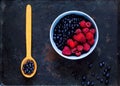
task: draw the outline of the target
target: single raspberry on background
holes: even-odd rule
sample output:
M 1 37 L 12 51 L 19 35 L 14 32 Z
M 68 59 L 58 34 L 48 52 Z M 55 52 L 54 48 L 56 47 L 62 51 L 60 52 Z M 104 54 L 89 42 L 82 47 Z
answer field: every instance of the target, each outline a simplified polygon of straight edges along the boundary
M 90 45 L 87 43 L 86 42 L 83 46 L 83 50 L 85 51 L 89 51 L 90 49 Z
M 92 28 L 91 30 L 90 28 L 90 32 L 94 34 L 95 34 L 96 30 Z
M 85 23 L 86 27 L 90 28 L 91 26 L 91 22 L 87 22 Z
M 86 39 L 83 33 L 79 33 L 79 34 L 73 36 L 73 39 L 77 41 L 82 43 L 86 42 Z
M 86 39 L 88 40 L 92 40 L 94 37 L 93 33 L 89 32 L 87 33 L 86 34 Z
M 83 46 L 82 45 L 78 45 L 77 48 L 78 51 L 82 51 L 83 50 Z
M 70 48 L 67 46 L 65 46 L 62 51 L 63 56 L 64 55 L 67 55 L 68 56 L 72 54 Z
M 94 40 L 93 38 L 92 40 L 88 41 L 90 45 L 93 45 L 95 41 Z
M 76 29 L 75 33 L 77 34 L 81 33 L 81 29 L 77 28 L 79 29 Z
M 77 48 L 74 48 L 70 50 L 72 51 L 70 52 L 75 53 L 77 50 Z
M 85 20 L 81 20 L 83 21 L 79 21 L 81 22 L 79 23 L 81 27 L 86 27 L 86 23 Z
M 67 41 L 67 45 L 71 47 L 69 48 L 73 48 L 77 45 L 76 44 L 72 39 L 68 39 Z
M 89 30 L 89 28 L 83 28 L 82 31 L 85 35 Z
M 82 55 L 81 54 L 81 52 L 80 51 L 76 51 L 75 55 L 78 56 Z

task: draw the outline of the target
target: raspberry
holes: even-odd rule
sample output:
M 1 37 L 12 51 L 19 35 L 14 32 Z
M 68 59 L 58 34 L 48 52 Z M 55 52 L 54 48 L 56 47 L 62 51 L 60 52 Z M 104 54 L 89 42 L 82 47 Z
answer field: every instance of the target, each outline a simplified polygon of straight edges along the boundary
M 70 48 L 74 48 L 76 45 L 76 44 L 72 39 L 68 39 L 67 41 L 67 45 L 71 46 L 70 47 Z
M 90 29 L 90 32 L 94 34 L 95 34 L 96 30 L 95 32 L 95 29 L 91 28 L 93 29 Z
M 71 55 L 71 51 L 69 47 L 67 46 L 65 46 L 62 51 L 63 56 L 64 55 L 68 55 L 67 56 Z
M 89 28 L 83 28 L 82 30 L 85 35 L 89 30 Z
M 81 54 L 81 52 L 77 51 L 76 51 L 75 55 L 78 56 L 82 55 Z
M 83 33 L 79 33 L 79 34 L 73 36 L 73 39 L 77 41 L 82 43 L 86 42 L 86 39 Z
M 91 22 L 87 22 L 85 23 L 86 27 L 89 27 L 87 28 L 91 27 Z
M 92 33 L 91 32 L 87 32 L 89 33 L 86 33 L 86 39 L 88 40 L 92 40 L 94 37 Z
M 94 40 L 93 38 L 92 40 L 88 41 L 90 45 L 93 45 L 95 41 Z
M 78 51 L 82 51 L 83 50 L 83 46 L 82 45 L 78 45 L 77 48 Z
M 90 45 L 87 43 L 86 42 L 83 46 L 83 50 L 85 51 L 89 51 L 90 49 Z
M 81 33 L 81 29 L 77 28 L 79 29 L 76 29 L 75 33 L 77 34 Z
M 81 20 L 83 21 L 79 21 L 81 22 L 79 23 L 81 27 L 86 27 L 86 23 L 85 20 Z
M 75 53 L 77 49 L 77 48 L 74 48 L 70 50 L 72 51 L 70 52 Z

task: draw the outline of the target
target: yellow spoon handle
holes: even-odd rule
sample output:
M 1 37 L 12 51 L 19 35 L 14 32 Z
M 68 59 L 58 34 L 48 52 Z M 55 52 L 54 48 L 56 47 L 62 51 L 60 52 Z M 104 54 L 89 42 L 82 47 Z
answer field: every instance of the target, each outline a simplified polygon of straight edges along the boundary
M 26 53 L 27 57 L 31 57 L 31 40 L 32 34 L 31 36 L 32 31 L 32 27 L 31 29 L 32 25 L 32 9 L 31 5 L 28 4 L 26 8 Z

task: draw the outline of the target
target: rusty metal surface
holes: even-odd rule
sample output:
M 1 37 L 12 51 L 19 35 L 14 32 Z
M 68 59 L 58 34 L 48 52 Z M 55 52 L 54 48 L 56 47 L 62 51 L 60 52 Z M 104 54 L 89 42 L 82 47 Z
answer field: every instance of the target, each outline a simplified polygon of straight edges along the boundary
M 17 0 L 15 1 L 5 1 L 4 18 L 3 28 L 2 33 L 3 46 L 2 55 L 3 59 L 2 60 L 2 83 L 6 85 L 25 85 L 23 84 L 29 85 L 31 84 L 34 85 L 80 85 L 81 83 L 81 77 L 83 74 L 87 75 L 89 80 L 92 80 L 96 82 L 96 86 L 101 85 L 99 86 L 104 86 L 104 84 L 100 84 L 95 78 L 90 76 L 91 72 L 93 72 L 93 71 L 97 74 L 101 74 L 101 70 L 98 65 L 99 62 L 104 61 L 109 65 L 112 67 L 110 81 L 110 85 L 115 86 L 119 86 L 118 83 L 118 61 L 117 54 L 118 56 L 117 49 L 117 4 L 114 0 L 108 1 L 97 0 L 87 1 L 81 1 L 75 0 L 77 1 L 65 0 L 67 1 L 59 0 L 61 1 L 53 0 L 55 1 L 47 0 L 43 1 L 43 0 L 28 1 L 22 0 Z M 49 37 L 49 33 L 50 27 L 55 18 L 62 13 L 70 10 L 79 10 L 88 13 L 96 22 L 98 26 L 100 36 L 98 44 L 94 52 L 84 59 L 75 61 L 68 60 L 63 58 L 56 53 L 53 49 L 50 43 Z M 38 64 L 38 69 L 36 74 L 33 78 L 29 79 L 24 78 L 21 73 L 20 70 L 20 64 L 22 60 L 25 55 L 25 6 L 29 3 L 32 5 L 33 9 L 33 29 L 32 54 L 33 56 L 36 60 Z M 89 70 L 88 65 L 89 63 L 93 63 L 93 68 Z

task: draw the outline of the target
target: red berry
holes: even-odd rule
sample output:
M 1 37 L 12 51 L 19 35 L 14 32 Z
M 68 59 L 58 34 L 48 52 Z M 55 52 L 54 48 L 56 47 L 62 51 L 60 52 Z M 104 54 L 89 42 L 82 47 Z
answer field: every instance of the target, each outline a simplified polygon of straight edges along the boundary
M 82 55 L 81 54 L 81 52 L 77 51 L 76 51 L 75 55 L 78 56 Z
M 81 33 L 81 29 L 76 29 L 75 33 L 77 34 Z
M 83 21 L 79 21 L 81 22 L 79 23 L 81 27 L 86 27 L 86 23 L 85 20 L 81 20 Z
M 74 48 L 76 46 L 75 42 L 71 39 L 68 39 L 67 41 L 67 45 L 71 46 L 70 47 L 70 48 Z
M 79 33 L 79 34 L 73 36 L 73 39 L 77 41 L 82 43 L 86 42 L 86 39 L 83 33 Z
M 75 53 L 77 49 L 77 48 L 74 48 L 70 50 L 72 51 L 70 52 Z
M 85 35 L 89 30 L 89 28 L 83 28 L 82 30 Z
M 95 41 L 94 40 L 93 38 L 92 40 L 88 41 L 90 45 L 93 45 Z
M 94 34 L 95 34 L 96 30 L 95 32 L 95 29 L 91 28 L 93 29 L 90 29 L 90 32 Z
M 86 42 L 83 46 L 83 50 L 85 51 L 89 51 L 90 49 L 90 45 L 87 43 Z
M 86 33 L 86 38 L 87 40 L 91 40 L 95 37 L 94 36 L 91 32 L 87 32 L 89 33 Z
M 63 56 L 64 55 L 68 55 L 67 56 L 71 55 L 71 51 L 69 47 L 67 46 L 65 46 L 62 51 Z
M 85 23 L 86 27 L 90 28 L 91 26 L 91 22 L 87 22 Z
M 78 51 L 82 51 L 83 50 L 83 46 L 82 45 L 78 45 L 77 48 Z

